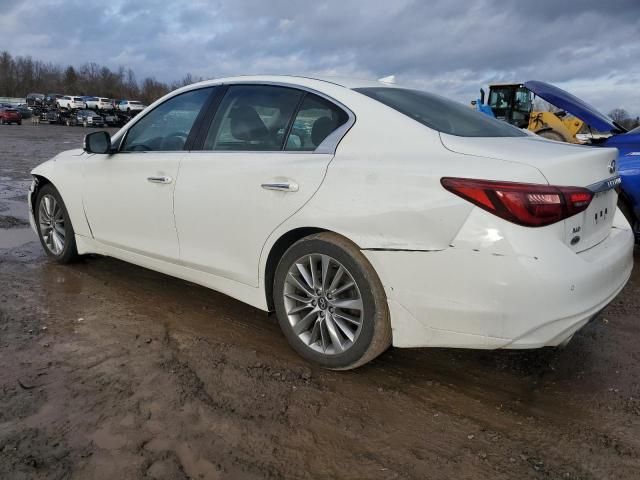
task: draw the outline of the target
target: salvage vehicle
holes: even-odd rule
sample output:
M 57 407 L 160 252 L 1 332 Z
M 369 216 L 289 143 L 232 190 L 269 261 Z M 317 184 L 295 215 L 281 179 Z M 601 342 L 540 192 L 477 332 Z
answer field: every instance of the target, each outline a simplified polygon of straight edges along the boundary
M 78 110 L 74 117 L 68 117 L 66 121 L 67 126 L 77 125 L 81 125 L 86 128 L 89 127 L 103 127 L 105 124 L 103 117 L 97 114 L 91 110 L 86 109 L 82 110 Z
M 118 115 L 112 110 L 106 112 L 103 116 L 104 121 L 106 126 L 112 126 L 114 127 L 123 125 L 123 123 Z
M 25 100 L 27 105 L 31 107 L 41 107 L 44 101 L 45 97 L 45 95 L 40 93 L 30 93 L 26 96 Z
M 12 107 L 2 106 L 0 109 L 0 125 L 14 123 L 18 125 L 22 125 L 22 116 L 18 109 Z
M 64 152 L 35 168 L 28 198 L 31 223 L 48 257 L 65 264 L 86 253 L 106 255 L 206 286 L 266 311 L 275 311 L 282 331 L 293 348 L 306 359 L 329 369 L 350 369 L 367 363 L 392 345 L 399 347 L 460 347 L 490 349 L 518 349 L 563 345 L 612 301 L 628 281 L 633 266 L 633 235 L 626 219 L 616 207 L 619 181 L 615 149 L 595 148 L 547 141 L 437 95 L 374 81 L 283 76 L 246 76 L 201 82 L 175 91 L 155 102 L 112 137 L 103 130 L 86 135 L 83 148 Z
M 480 98 L 471 103 L 477 110 L 520 128 L 527 129 L 540 136 L 553 140 L 574 143 L 580 143 L 576 136 L 585 125 L 583 121 L 563 111 L 556 112 L 536 110 L 534 103 L 535 87 L 536 82 L 526 82 L 522 83 L 489 84 L 488 102 L 484 104 L 485 92 L 482 88 L 480 92 Z
M 64 95 L 55 93 L 49 93 L 45 95 L 43 102 L 42 102 L 44 106 L 52 107 L 56 107 L 58 104 L 57 105 L 57 100 L 63 97 L 64 97 Z
M 19 111 L 23 120 L 28 119 L 31 117 L 33 113 L 30 107 L 26 104 L 20 104 L 13 107 L 14 108 Z
M 117 105 L 117 109 L 123 112 L 131 113 L 132 112 L 137 112 L 142 111 L 145 107 L 140 101 L 130 100 L 121 100 Z
M 85 100 L 86 108 L 91 109 L 98 110 L 96 111 L 103 110 L 113 110 L 113 106 L 111 102 L 111 99 L 107 98 L 99 97 L 90 97 Z
M 78 109 L 82 109 L 86 108 L 85 103 L 81 97 L 75 97 L 66 95 L 57 99 L 56 102 L 59 108 L 67 109 L 71 110 Z

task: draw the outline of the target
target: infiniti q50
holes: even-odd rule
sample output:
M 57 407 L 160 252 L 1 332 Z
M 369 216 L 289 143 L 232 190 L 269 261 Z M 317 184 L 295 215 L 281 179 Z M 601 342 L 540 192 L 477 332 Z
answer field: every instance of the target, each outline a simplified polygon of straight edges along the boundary
M 616 296 L 628 280 L 632 266 L 633 233 L 616 206 L 619 180 L 615 164 L 616 150 L 567 145 L 530 136 L 513 127 L 444 98 L 421 91 L 370 81 L 277 76 L 255 76 L 210 80 L 179 89 L 152 104 L 113 136 L 100 131 L 87 135 L 83 149 L 67 151 L 35 168 L 29 197 L 32 223 L 48 256 L 63 264 L 87 253 L 107 255 L 209 287 L 264 310 L 275 311 L 286 339 L 305 358 L 327 368 L 344 369 L 361 366 L 392 345 L 400 347 L 532 348 L 565 343 Z

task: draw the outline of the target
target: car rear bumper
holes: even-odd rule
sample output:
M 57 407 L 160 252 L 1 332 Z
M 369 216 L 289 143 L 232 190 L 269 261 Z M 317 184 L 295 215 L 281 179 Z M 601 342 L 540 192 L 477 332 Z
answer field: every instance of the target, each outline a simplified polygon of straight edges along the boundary
M 363 251 L 381 277 L 387 294 L 392 324 L 394 347 L 457 347 L 490 349 L 501 348 L 531 348 L 560 345 L 602 310 L 623 289 L 632 271 L 634 236 L 619 210 L 609 236 L 596 246 L 577 254 L 564 245 L 557 245 L 545 255 L 497 254 L 489 249 L 472 249 L 452 247 L 439 251 Z

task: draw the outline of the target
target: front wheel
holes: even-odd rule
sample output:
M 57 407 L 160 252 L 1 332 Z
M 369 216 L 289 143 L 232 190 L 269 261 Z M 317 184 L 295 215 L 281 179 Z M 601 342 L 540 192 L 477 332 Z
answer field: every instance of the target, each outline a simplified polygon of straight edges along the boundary
M 75 259 L 78 255 L 76 247 L 75 236 L 73 228 L 66 208 L 57 189 L 50 184 L 47 184 L 40 189 L 37 197 L 35 211 L 35 218 L 38 229 L 38 233 L 40 241 L 45 251 L 49 257 L 62 264 L 69 263 Z
M 323 367 L 338 370 L 355 368 L 368 362 L 386 350 L 391 345 L 391 329 L 387 301 L 383 287 L 374 269 L 356 245 L 339 235 L 326 232 L 306 237 L 292 245 L 283 256 L 277 268 L 274 281 L 274 303 L 281 328 L 291 346 L 304 358 Z

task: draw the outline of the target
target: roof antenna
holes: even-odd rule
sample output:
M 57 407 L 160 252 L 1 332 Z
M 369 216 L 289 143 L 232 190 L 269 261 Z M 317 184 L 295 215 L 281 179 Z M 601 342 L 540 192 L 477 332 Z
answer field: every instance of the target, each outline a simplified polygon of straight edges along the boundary
M 378 79 L 379 82 L 389 84 L 396 84 L 396 76 L 394 75 L 391 75 Z

